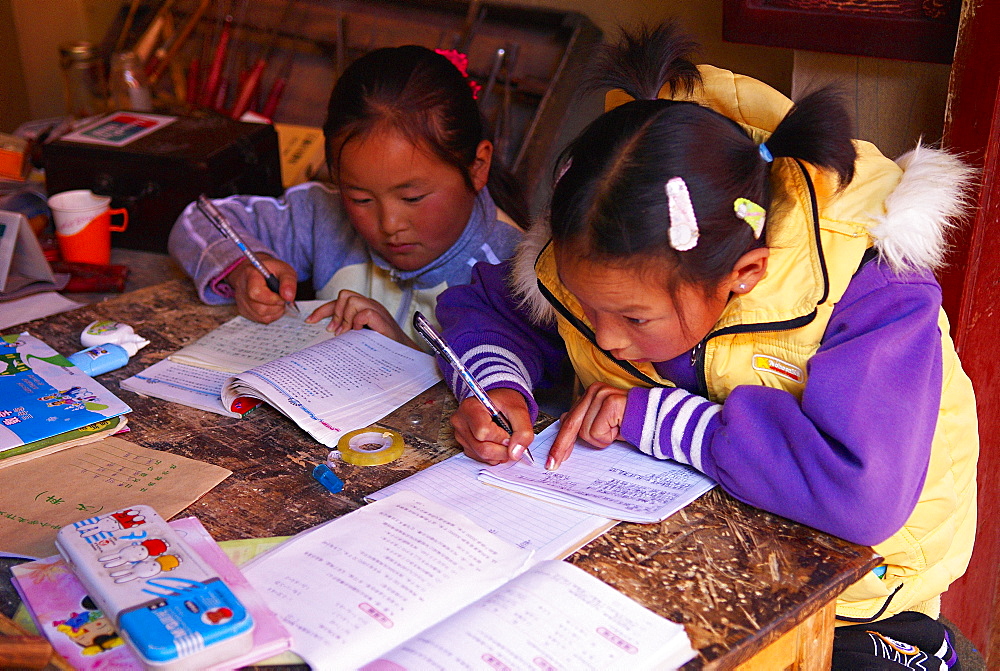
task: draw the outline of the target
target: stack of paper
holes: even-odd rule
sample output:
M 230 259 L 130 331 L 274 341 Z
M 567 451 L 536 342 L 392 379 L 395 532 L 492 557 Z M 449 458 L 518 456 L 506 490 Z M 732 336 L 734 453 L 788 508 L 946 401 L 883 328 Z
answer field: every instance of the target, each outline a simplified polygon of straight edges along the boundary
M 365 498 L 370 501 L 378 501 L 401 491 L 409 491 L 460 512 L 481 527 L 514 546 L 535 552 L 538 559 L 562 559 L 615 525 L 617 521 L 602 516 L 558 506 L 500 488 L 487 486 L 476 479 L 484 465 L 460 453 L 418 472 L 396 483 L 371 494 Z

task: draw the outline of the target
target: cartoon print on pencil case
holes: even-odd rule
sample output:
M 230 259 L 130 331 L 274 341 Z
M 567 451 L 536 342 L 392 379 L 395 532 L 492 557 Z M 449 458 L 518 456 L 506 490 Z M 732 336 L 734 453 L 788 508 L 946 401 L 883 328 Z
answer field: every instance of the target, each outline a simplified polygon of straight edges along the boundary
M 169 546 L 164 540 L 156 538 L 152 538 L 144 541 L 133 543 L 112 553 L 99 556 L 98 560 L 108 569 L 117 567 L 126 564 L 135 564 L 152 557 L 156 557 L 165 553 Z
M 133 509 L 127 509 L 109 515 L 120 523 L 122 529 L 127 529 L 145 524 L 146 519 L 144 515 Z
M 123 569 L 108 573 L 116 584 L 124 583 L 133 580 L 150 578 L 165 572 L 174 571 L 181 563 L 179 556 L 166 554 L 161 556 L 140 561 L 132 564 Z
M 124 641 L 116 632 L 111 622 L 96 606 L 89 596 L 83 599 L 81 603 L 83 610 L 79 612 L 73 612 L 64 620 L 56 620 L 51 623 L 56 629 L 82 648 L 81 653 L 86 656 L 90 656 L 102 653 L 122 645 Z
M 72 524 L 89 543 L 94 543 L 101 539 L 114 537 L 114 532 L 145 524 L 145 517 L 133 509 L 128 509 L 108 516 L 89 518 Z M 145 531 L 140 535 L 122 537 L 122 539 L 140 539 L 145 538 Z

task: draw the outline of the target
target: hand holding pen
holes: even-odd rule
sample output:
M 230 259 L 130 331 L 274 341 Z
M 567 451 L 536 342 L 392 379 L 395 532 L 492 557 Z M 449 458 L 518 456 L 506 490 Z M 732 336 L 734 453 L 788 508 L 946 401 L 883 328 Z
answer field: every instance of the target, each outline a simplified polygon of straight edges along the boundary
M 248 246 L 231 225 L 223 213 L 203 194 L 197 199 L 196 204 L 198 208 L 223 236 L 233 242 L 252 266 L 263 278 L 268 289 L 281 298 L 280 280 Z M 287 301 L 282 298 L 286 309 L 297 315 L 301 313 L 294 301 Z M 244 315 L 259 321 L 270 321 L 264 315 L 250 309 L 251 314 Z M 284 263 L 273 259 L 271 263 L 277 263 L 287 268 L 294 277 L 294 271 Z M 238 291 L 237 303 L 240 297 Z
M 413 316 L 413 325 L 418 334 L 428 342 L 438 355 L 443 357 L 455 370 L 463 380 L 477 400 L 484 406 L 493 422 L 510 436 L 514 435 L 514 428 L 507 416 L 500 410 L 478 381 L 461 361 L 452 349 L 434 329 L 423 315 L 418 310 Z M 511 448 L 510 458 L 517 460 L 524 456 L 533 464 L 535 460 L 527 446 L 516 445 Z M 500 390 L 506 392 L 511 392 L 523 401 L 520 393 L 512 390 Z

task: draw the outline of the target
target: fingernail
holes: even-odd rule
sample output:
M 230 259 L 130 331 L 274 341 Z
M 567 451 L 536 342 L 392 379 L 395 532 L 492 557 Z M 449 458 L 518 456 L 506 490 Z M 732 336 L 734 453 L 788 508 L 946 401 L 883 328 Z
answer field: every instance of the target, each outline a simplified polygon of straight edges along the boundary
M 523 455 L 525 448 L 522 444 L 515 444 L 511 450 L 510 453 L 512 460 L 519 460 Z
M 549 457 L 546 462 L 545 469 L 551 471 L 557 469 L 557 463 L 553 457 Z
M 507 438 L 503 440 L 501 444 L 505 446 L 505 447 L 509 446 L 510 440 L 511 439 Z

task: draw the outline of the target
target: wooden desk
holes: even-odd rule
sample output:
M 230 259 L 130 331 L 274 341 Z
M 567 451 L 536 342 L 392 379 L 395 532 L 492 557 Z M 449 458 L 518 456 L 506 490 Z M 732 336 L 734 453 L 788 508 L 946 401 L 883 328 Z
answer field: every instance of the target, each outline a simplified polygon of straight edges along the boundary
M 829 669 L 834 598 L 878 563 L 872 549 L 858 546 L 742 504 L 716 489 L 664 522 L 651 525 L 621 524 L 573 555 L 569 560 L 661 615 L 684 624 L 699 655 L 685 669 Z M 267 405 L 241 421 L 121 391 L 117 384 L 234 316 L 234 308 L 202 306 L 187 280 L 175 280 L 8 330 L 4 333 L 30 331 L 64 354 L 78 350 L 80 329 L 97 317 L 127 322 L 151 342 L 125 367 L 99 379 L 132 407 L 127 441 L 214 463 L 232 470 L 234 474 L 182 513 L 198 516 L 217 540 L 292 534 L 360 507 L 364 495 L 453 454 L 457 450 L 447 420 L 455 404 L 450 392 L 441 383 L 382 420 L 382 424 L 406 434 L 407 451 L 402 458 L 386 466 L 365 468 L 342 464 L 337 471 L 346 484 L 342 492 L 333 496 L 311 479 L 312 465 L 325 460 L 328 450 Z

